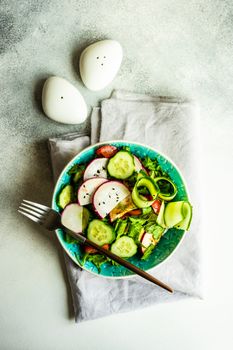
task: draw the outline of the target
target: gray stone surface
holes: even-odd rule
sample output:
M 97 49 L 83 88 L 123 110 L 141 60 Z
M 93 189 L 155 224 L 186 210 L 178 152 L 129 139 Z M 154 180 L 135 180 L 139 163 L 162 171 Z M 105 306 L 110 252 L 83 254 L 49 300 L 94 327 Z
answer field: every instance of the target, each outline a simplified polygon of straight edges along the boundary
M 62 349 L 66 348 L 95 349 L 122 348 L 135 349 L 135 345 L 152 346 L 154 339 L 153 324 L 158 321 L 169 329 L 169 334 L 177 337 L 175 343 L 181 350 L 192 335 L 192 329 L 199 321 L 204 325 L 196 328 L 199 336 L 192 341 L 189 349 L 208 348 L 209 344 L 202 332 L 205 324 L 212 322 L 216 311 L 212 304 L 208 306 L 209 320 L 204 309 L 192 304 L 179 309 L 179 317 L 175 305 L 140 312 L 130 315 L 120 316 L 81 325 L 77 330 L 67 307 L 67 297 L 69 290 L 63 268 L 61 251 L 52 236 L 17 215 L 16 208 L 23 197 L 50 204 L 53 186 L 49 159 L 45 139 L 68 131 L 89 129 L 89 120 L 82 126 L 68 126 L 55 123 L 45 117 L 41 109 L 41 90 L 44 80 L 52 74 L 65 77 L 81 90 L 89 106 L 97 105 L 99 100 L 110 95 L 113 88 L 121 88 L 144 93 L 190 97 L 199 101 L 202 127 L 203 153 L 205 157 L 203 164 L 203 178 L 206 182 L 205 193 L 210 204 L 209 219 L 216 209 L 213 189 L 219 181 L 220 174 L 224 173 L 226 182 L 231 179 L 228 156 L 232 150 L 233 70 L 233 4 L 231 0 L 117 0 L 110 0 L 28 1 L 0 0 L 0 129 L 1 145 L 0 160 L 1 164 L 0 179 L 1 183 L 0 278 L 0 349 Z M 86 45 L 102 38 L 112 38 L 120 41 L 124 49 L 124 60 L 118 76 L 109 87 L 98 93 L 91 93 L 82 85 L 77 71 L 78 55 Z M 162 341 L 163 349 L 171 347 L 161 328 L 155 336 Z M 215 346 L 222 344 L 211 329 L 207 328 Z M 106 330 L 106 343 L 99 347 L 102 327 Z M 216 226 L 210 223 L 211 233 L 216 232 L 210 240 L 218 242 Z M 126 334 L 122 330 L 127 328 L 130 322 L 132 326 L 128 331 L 128 342 L 124 340 Z M 223 294 L 226 301 L 230 296 L 231 286 Z M 143 343 L 140 334 L 142 328 L 147 335 Z M 117 328 L 117 345 L 111 336 Z M 194 314 L 185 325 L 181 317 L 190 318 L 190 312 Z M 214 263 L 216 257 L 209 254 Z M 186 333 L 178 333 L 181 327 Z M 171 315 L 172 309 L 178 318 Z M 218 324 L 214 323 L 217 335 Z M 219 318 L 223 317 L 219 307 Z M 218 266 L 215 271 L 222 273 Z M 139 324 L 143 316 L 145 322 Z M 223 272 L 222 279 L 228 276 Z

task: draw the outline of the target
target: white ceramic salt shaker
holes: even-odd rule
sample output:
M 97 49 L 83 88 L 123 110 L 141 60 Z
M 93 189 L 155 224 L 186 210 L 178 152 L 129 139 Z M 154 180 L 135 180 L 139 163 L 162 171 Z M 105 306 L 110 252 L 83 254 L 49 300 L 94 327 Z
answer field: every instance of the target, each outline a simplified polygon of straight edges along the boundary
M 84 99 L 80 92 L 69 82 L 63 78 L 57 76 L 53 76 L 47 79 L 43 87 L 42 96 L 42 104 L 44 112 L 51 119 L 60 123 L 71 124 L 78 124 L 82 123 L 86 120 L 87 116 L 87 107 Z
M 81 54 L 79 64 L 80 74 L 83 82 L 87 88 L 93 91 L 97 91 L 102 89 L 109 85 L 116 75 L 121 65 L 123 54 L 122 48 L 118 41 L 112 40 L 102 40 L 88 46 Z

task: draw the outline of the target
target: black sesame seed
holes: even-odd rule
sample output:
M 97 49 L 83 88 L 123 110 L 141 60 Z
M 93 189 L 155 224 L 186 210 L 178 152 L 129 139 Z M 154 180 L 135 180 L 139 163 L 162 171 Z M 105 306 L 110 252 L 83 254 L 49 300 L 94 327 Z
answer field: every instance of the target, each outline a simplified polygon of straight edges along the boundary
M 111 195 L 109 195 L 109 198 L 111 198 Z
M 106 168 L 104 167 L 101 168 L 104 170 L 106 170 Z
M 112 190 L 115 190 L 115 188 L 112 188 Z
M 99 203 L 99 207 L 101 204 L 102 203 Z
M 105 202 L 102 203 L 105 204 Z
M 97 170 L 97 174 L 100 174 L 100 170 Z

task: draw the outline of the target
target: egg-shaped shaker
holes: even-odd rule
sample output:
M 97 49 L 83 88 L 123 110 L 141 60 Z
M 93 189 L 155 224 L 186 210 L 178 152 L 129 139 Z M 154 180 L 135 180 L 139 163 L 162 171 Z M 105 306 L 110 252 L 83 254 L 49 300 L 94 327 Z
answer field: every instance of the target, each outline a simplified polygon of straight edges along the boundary
M 94 43 L 87 47 L 81 54 L 79 64 L 80 74 L 83 82 L 85 86 L 89 89 L 93 91 L 97 91 L 102 89 L 109 85 L 116 75 L 121 65 L 122 60 L 123 56 L 123 51 L 121 46 L 118 41 L 112 40 L 103 40 Z
M 87 107 L 84 99 L 80 92 L 69 82 L 63 78 L 57 76 L 53 76 L 47 79 L 43 87 L 42 96 L 42 106 L 45 114 L 51 119 L 60 123 L 69 124 L 78 124 L 82 123 L 86 120 L 87 116 Z

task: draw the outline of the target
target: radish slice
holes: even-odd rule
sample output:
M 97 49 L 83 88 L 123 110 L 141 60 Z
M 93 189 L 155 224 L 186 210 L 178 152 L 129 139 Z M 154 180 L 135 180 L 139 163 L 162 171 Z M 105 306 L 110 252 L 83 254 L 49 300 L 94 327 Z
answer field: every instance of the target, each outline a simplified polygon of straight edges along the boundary
M 105 179 L 106 178 L 92 178 L 83 182 L 83 184 L 79 187 L 78 192 L 78 196 L 77 194 L 78 199 L 78 203 L 81 205 L 87 205 L 91 203 L 92 201 L 92 197 L 94 193 L 99 186 L 109 180 Z
M 107 178 L 107 165 L 108 159 L 104 158 L 97 158 L 90 162 L 86 169 L 84 173 L 84 180 L 86 180 L 90 178 L 100 177 L 105 178 Z
M 139 173 L 142 169 L 145 173 L 148 173 L 144 166 L 142 164 L 139 158 L 135 156 L 132 157 L 134 157 L 135 171 Z
M 100 186 L 96 191 L 93 196 L 93 205 L 98 215 L 102 218 L 106 217 L 111 211 L 112 209 L 116 207 L 119 202 L 120 202 L 129 195 L 130 195 L 130 192 L 126 186 L 121 183 L 117 181 L 108 181 Z
M 143 167 L 141 161 L 135 156 L 132 157 L 134 158 L 135 170 L 137 172 L 141 172 L 139 171 L 143 169 Z
M 141 239 L 141 243 L 142 245 L 141 249 L 142 253 L 144 253 L 147 247 L 148 248 L 151 244 L 155 245 L 156 243 L 156 242 L 152 234 L 150 233 L 145 232 Z
M 67 205 L 62 213 L 61 218 L 61 223 L 67 228 L 77 233 L 81 233 L 82 231 L 82 224 L 83 208 L 77 204 L 71 204 Z

